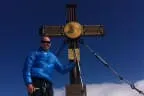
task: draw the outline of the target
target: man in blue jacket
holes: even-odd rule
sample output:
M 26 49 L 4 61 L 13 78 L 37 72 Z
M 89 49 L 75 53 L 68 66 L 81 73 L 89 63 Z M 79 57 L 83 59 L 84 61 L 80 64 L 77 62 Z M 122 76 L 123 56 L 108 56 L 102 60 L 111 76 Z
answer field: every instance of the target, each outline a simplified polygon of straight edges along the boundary
M 60 62 L 55 55 L 51 52 L 50 53 L 49 47 L 50 49 L 51 43 L 50 38 L 47 36 L 43 36 L 41 38 L 41 42 L 40 47 L 39 49 L 30 53 L 27 57 L 24 64 L 23 72 L 23 76 L 24 82 L 27 88 L 29 95 L 30 96 L 53 96 L 52 78 L 52 76 L 51 76 L 54 69 L 55 69 L 59 72 L 64 74 L 65 73 L 69 72 L 75 65 L 75 64 L 71 62 L 72 63 L 64 65 L 60 63 Z

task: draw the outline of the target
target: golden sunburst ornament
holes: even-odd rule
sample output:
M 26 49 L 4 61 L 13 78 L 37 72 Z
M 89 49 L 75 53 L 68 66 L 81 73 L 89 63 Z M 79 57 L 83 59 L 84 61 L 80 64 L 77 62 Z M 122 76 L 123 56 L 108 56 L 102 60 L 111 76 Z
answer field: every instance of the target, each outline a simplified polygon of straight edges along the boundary
M 82 33 L 83 32 L 83 28 L 82 28 L 81 24 L 80 24 L 77 22 L 70 22 L 66 24 L 64 28 L 64 33 L 68 38 L 75 39 L 79 37 Z

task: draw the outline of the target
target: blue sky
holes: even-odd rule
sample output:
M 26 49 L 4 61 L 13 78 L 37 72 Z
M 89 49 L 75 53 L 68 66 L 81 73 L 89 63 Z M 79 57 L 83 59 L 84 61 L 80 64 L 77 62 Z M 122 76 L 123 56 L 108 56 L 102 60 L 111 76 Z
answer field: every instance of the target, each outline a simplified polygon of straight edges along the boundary
M 143 72 L 144 65 L 144 45 L 143 47 L 144 38 L 143 37 L 144 33 L 143 24 L 144 26 L 143 0 L 81 0 L 77 1 L 75 0 L 71 1 L 67 0 L 21 0 L 0 0 L 0 45 L 1 43 L 0 52 L 0 86 L 0 94 L 3 96 L 21 96 L 25 96 L 26 90 L 23 82 L 21 70 L 22 70 L 24 60 L 26 55 L 33 50 L 37 49 L 39 46 L 39 39 L 38 30 L 41 24 L 56 25 L 64 25 L 66 20 L 65 15 L 65 4 L 73 2 L 76 2 L 78 5 L 77 13 L 79 22 L 82 24 L 88 24 L 92 25 L 99 24 L 104 24 L 105 28 L 105 36 L 101 38 L 91 37 L 85 37 L 84 39 L 85 43 L 92 47 L 92 49 L 99 53 L 103 58 L 117 70 L 117 72 L 127 79 L 134 82 L 144 79 L 144 70 Z M 84 83 L 89 84 L 98 84 L 108 82 L 119 83 L 118 79 L 95 58 L 85 47 L 81 46 L 81 60 L 83 76 Z M 56 72 L 55 71 L 53 77 L 54 83 L 54 87 L 57 88 L 64 87 L 69 81 L 68 74 L 64 75 L 64 76 Z M 54 53 L 57 46 L 58 48 L 62 42 L 62 38 L 52 38 L 52 45 L 51 49 Z M 59 57 L 62 63 L 67 63 L 67 58 L 66 54 L 68 49 L 65 49 Z

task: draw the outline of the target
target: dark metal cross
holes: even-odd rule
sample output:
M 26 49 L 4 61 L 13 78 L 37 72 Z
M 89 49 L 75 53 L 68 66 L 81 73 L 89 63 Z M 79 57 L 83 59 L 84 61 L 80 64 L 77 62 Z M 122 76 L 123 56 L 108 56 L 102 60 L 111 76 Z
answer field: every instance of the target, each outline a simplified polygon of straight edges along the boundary
M 103 36 L 104 34 L 104 26 L 102 25 L 80 25 L 78 22 L 77 16 L 76 15 L 76 11 L 77 5 L 75 4 L 67 4 L 66 7 L 67 11 L 66 12 L 67 19 L 66 20 L 66 25 L 60 26 L 55 26 L 43 25 L 40 29 L 40 35 L 46 35 L 54 37 L 66 37 L 66 39 L 68 46 L 68 59 L 73 62 L 76 57 L 76 66 L 70 73 L 70 84 L 71 86 L 67 88 L 67 91 L 72 91 L 70 89 L 72 86 L 73 93 L 67 92 L 67 96 L 85 96 L 87 95 L 78 94 L 78 93 L 74 93 L 75 92 L 78 90 L 76 89 L 80 89 L 82 88 L 77 86 L 81 85 L 80 86 L 82 85 L 81 75 L 80 72 L 80 68 L 79 64 L 80 60 L 80 50 L 79 45 L 80 37 L 83 36 Z M 81 35 L 78 35 L 79 34 Z

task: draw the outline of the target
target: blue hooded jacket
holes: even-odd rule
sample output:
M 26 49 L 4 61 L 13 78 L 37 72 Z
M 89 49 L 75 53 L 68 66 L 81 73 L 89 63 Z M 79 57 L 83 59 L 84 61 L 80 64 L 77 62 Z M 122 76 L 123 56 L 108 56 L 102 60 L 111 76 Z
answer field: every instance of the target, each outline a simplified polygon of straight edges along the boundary
M 65 65 L 60 63 L 60 62 L 57 58 L 53 53 L 49 51 L 45 51 L 41 48 L 39 48 L 39 49 L 33 52 L 31 52 L 31 54 L 27 56 L 24 64 L 23 73 L 23 77 L 25 85 L 32 84 L 32 78 L 30 77 L 36 77 L 43 78 L 52 82 L 52 73 L 55 68 L 58 72 L 59 72 L 63 74 L 64 74 L 70 71 L 75 65 L 74 63 L 66 64 Z

